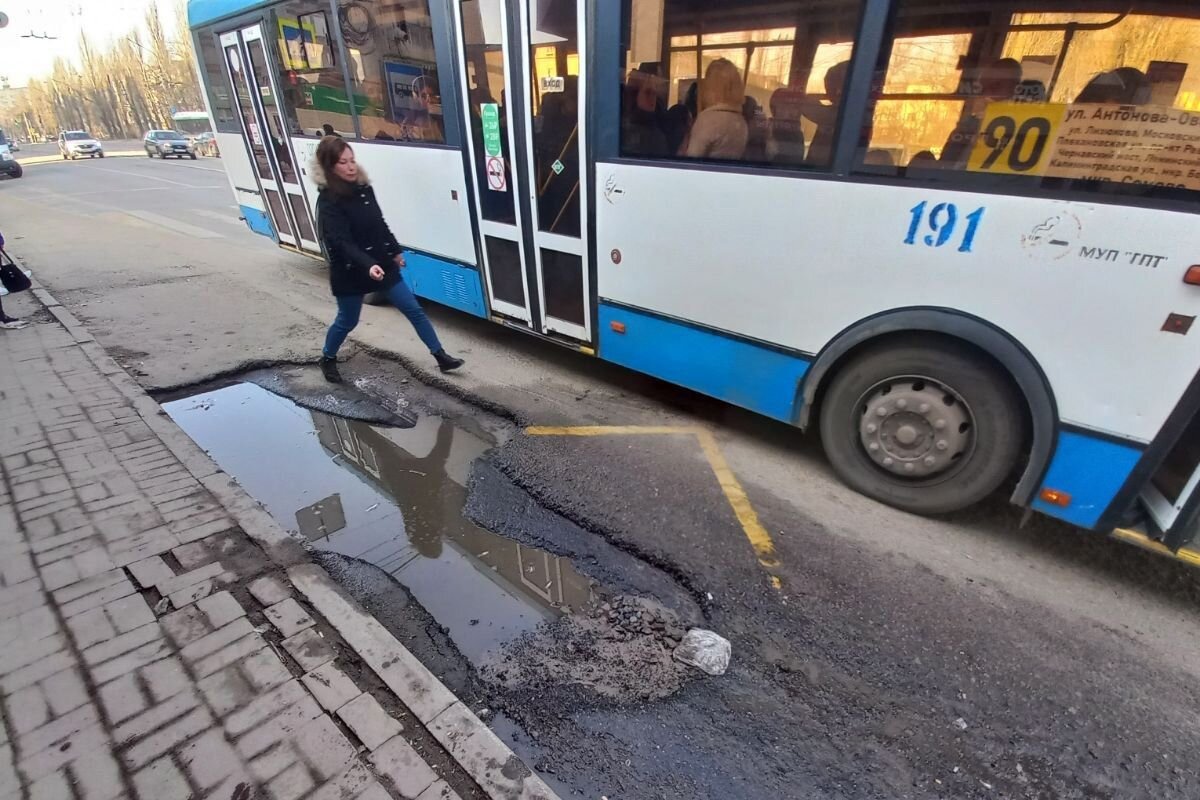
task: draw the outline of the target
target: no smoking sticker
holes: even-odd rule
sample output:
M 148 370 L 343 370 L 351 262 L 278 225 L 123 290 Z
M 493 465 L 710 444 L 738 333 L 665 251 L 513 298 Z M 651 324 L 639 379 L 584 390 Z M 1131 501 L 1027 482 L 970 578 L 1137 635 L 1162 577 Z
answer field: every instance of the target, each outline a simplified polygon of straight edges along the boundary
M 504 159 L 498 156 L 492 156 L 487 159 L 486 167 L 488 187 L 491 191 L 503 192 L 507 192 L 507 184 Z

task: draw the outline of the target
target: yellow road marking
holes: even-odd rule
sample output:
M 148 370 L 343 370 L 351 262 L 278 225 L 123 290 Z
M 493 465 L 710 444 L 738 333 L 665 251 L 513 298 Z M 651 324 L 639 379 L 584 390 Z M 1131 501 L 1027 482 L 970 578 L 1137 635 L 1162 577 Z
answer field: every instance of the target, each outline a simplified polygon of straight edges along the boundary
M 1116 529 L 1111 533 L 1114 537 L 1126 542 L 1174 559 L 1190 565 L 1200 567 L 1200 551 L 1193 550 L 1188 548 L 1182 548 L 1176 552 L 1139 532 L 1127 529 Z
M 778 567 L 779 563 L 771 537 L 762 525 L 745 492 L 723 456 L 715 439 L 710 432 L 698 429 L 695 433 L 720 485 L 754 550 L 760 563 L 769 570 Z
M 773 541 L 761 522 L 743 488 L 725 459 L 714 436 L 707 430 L 691 427 L 650 426 L 534 426 L 526 429 L 527 434 L 537 436 L 563 436 L 586 437 L 634 435 L 691 435 L 696 437 L 715 476 L 761 565 L 770 572 L 780 566 Z M 778 575 L 770 574 L 769 581 L 776 590 L 781 589 L 782 583 Z

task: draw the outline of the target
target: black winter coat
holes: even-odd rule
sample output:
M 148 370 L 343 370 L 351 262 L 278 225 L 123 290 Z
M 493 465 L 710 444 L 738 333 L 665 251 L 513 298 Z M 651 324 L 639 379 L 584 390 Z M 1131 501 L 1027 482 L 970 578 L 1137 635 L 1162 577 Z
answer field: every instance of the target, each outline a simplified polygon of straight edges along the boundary
M 336 296 L 361 295 L 389 289 L 401 280 L 399 268 L 393 258 L 403 251 L 385 221 L 372 187 L 367 184 L 353 185 L 350 195 L 343 196 L 336 194 L 328 187 L 321 189 L 317 202 L 318 226 L 329 264 L 329 275 L 332 294 Z M 371 280 L 369 270 L 372 265 L 379 265 L 386 273 L 381 281 Z

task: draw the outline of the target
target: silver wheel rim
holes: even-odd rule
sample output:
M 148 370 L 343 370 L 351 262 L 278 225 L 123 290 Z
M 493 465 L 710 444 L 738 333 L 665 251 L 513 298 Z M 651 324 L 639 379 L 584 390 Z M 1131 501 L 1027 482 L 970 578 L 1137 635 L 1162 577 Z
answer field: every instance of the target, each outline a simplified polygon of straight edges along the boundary
M 860 417 L 858 423 L 860 441 L 866 455 L 878 468 L 894 477 L 918 482 L 944 479 L 966 464 L 975 446 L 976 423 L 972 410 L 959 393 L 937 380 L 924 376 L 898 376 L 878 382 L 863 394 L 856 405 Z

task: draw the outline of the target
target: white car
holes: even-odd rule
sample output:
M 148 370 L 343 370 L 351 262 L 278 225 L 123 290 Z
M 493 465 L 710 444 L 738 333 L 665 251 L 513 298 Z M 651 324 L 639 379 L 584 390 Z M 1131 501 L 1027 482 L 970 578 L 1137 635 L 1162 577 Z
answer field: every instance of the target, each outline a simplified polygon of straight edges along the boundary
M 61 131 L 58 138 L 58 146 L 63 159 L 75 159 L 85 156 L 93 158 L 98 156 L 102 159 L 105 155 L 101 144 L 90 133 L 81 130 Z

